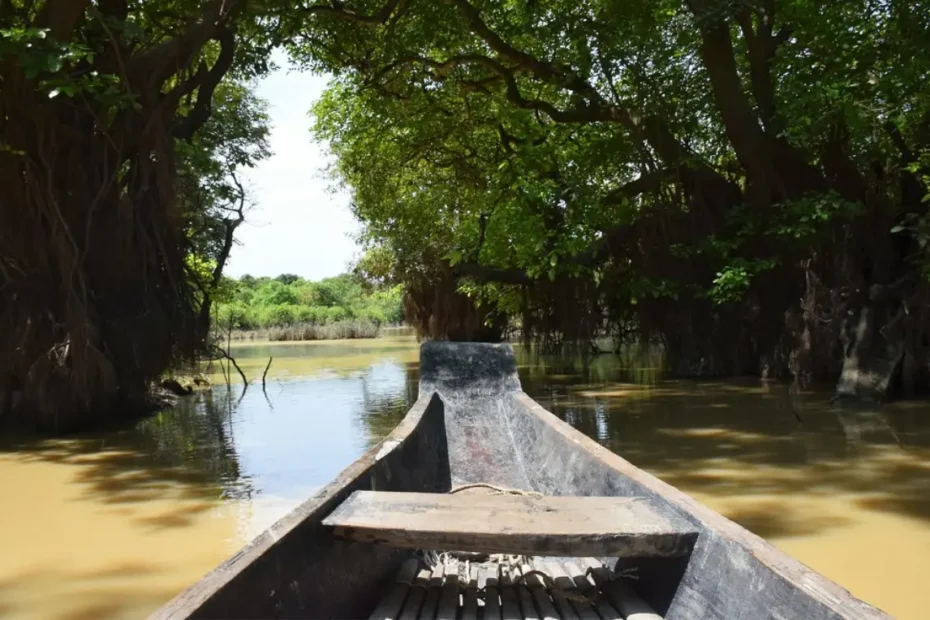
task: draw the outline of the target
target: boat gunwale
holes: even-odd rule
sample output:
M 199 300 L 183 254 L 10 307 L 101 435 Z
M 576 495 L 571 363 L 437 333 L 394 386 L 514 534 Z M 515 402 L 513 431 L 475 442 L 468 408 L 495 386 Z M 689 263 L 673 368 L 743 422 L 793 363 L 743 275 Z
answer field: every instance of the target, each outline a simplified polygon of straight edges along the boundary
M 279 519 L 231 556 L 149 616 L 149 620 L 189 617 L 230 584 L 232 580 L 309 519 L 318 517 L 321 522 L 325 515 L 314 515 L 317 511 L 348 487 L 367 474 L 377 463 L 399 449 L 416 431 L 434 398 L 441 398 L 435 391 L 425 396 L 421 395 L 394 429 L 386 436 L 340 472 L 335 479 Z
M 740 545 L 764 566 L 831 610 L 846 618 L 868 620 L 893 618 L 889 614 L 859 599 L 846 589 L 732 520 L 703 504 L 681 490 L 636 466 L 554 415 L 521 390 L 514 394 L 523 411 L 532 415 L 563 438 L 588 453 L 591 457 L 669 501 L 672 505 L 692 516 L 707 529 Z

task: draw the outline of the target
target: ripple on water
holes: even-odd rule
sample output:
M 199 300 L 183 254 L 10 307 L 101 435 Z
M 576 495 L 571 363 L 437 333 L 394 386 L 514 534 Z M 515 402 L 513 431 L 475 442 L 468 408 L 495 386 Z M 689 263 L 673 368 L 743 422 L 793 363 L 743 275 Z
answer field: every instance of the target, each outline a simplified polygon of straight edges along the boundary
M 6 494 L 0 525 L 0 616 L 31 618 L 139 617 L 157 608 L 330 481 L 351 462 L 395 427 L 417 395 L 417 344 L 411 337 L 362 342 L 237 345 L 234 354 L 249 379 L 259 379 L 270 355 L 274 357 L 266 396 L 260 385 L 226 387 L 221 372 L 212 376 L 219 387 L 128 428 L 58 441 L 9 441 L 0 448 L 0 486 Z M 572 360 L 521 356 L 520 370 L 526 391 L 561 418 L 636 464 L 708 504 L 864 598 L 902 618 L 920 618 L 930 602 L 924 576 L 930 573 L 930 405 L 905 402 L 878 410 L 851 412 L 828 407 L 828 392 L 796 392 L 785 386 L 744 381 L 723 383 L 663 381 L 654 366 L 626 370 L 612 357 L 599 357 L 586 369 Z

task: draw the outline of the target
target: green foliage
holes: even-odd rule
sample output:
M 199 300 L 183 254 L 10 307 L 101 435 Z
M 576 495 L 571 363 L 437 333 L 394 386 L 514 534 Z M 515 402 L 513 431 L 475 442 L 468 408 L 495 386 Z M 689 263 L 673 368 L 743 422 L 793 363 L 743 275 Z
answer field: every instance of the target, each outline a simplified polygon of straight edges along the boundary
M 926 193 L 928 162 L 920 159 L 930 144 L 930 103 L 924 93 L 930 70 L 930 4 L 857 0 L 843 3 L 638 0 L 630 2 L 505 2 L 460 0 L 411 4 L 391 26 L 354 27 L 350 21 L 320 22 L 293 50 L 308 63 L 338 75 L 314 109 L 316 137 L 328 141 L 336 158 L 335 178 L 353 190 L 352 209 L 365 226 L 366 253 L 357 269 L 380 282 L 415 282 L 441 262 L 453 267 L 474 265 L 522 273 L 535 287 L 550 291 L 567 278 L 594 281 L 606 306 L 637 305 L 643 300 L 690 299 L 730 305 L 760 294 L 769 275 L 794 270 L 812 256 L 833 256 L 835 240 L 851 234 L 868 209 L 889 213 L 902 208 L 896 187 L 905 174 L 920 176 Z M 459 289 L 516 317 L 528 303 L 504 283 L 461 280 Z M 914 212 L 909 223 L 895 229 L 924 245 Z M 628 192 L 629 184 L 666 171 L 667 175 Z M 598 243 L 609 246 L 592 258 Z
M 401 287 L 366 286 L 358 275 L 346 274 L 316 282 L 309 282 L 296 276 L 286 274 L 275 278 L 255 278 L 244 276 L 238 280 L 226 280 L 222 289 L 230 291 L 223 303 L 218 304 L 215 321 L 220 329 L 232 328 L 242 330 L 286 328 L 297 326 L 331 326 L 347 322 L 364 323 L 377 326 L 402 323 Z M 314 331 L 312 334 L 343 333 L 338 331 Z M 318 339 L 309 337 L 298 339 Z

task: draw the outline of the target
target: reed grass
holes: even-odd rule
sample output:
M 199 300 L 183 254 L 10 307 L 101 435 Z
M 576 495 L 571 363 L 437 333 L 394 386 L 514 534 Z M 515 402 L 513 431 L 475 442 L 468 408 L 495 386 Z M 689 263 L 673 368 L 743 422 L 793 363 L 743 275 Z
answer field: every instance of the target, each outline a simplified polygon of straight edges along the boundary
M 376 338 L 380 335 L 381 327 L 374 322 L 362 320 L 346 320 L 323 325 L 305 323 L 254 330 L 234 330 L 231 335 L 231 340 L 266 340 L 274 342 L 330 340 Z

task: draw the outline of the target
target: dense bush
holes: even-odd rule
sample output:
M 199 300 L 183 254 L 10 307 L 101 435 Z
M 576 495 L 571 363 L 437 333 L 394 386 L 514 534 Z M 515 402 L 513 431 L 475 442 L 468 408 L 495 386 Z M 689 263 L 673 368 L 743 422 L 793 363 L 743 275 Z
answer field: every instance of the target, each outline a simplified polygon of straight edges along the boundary
M 401 323 L 403 319 L 400 287 L 376 287 L 353 275 L 348 274 L 313 282 L 285 274 L 274 279 L 246 276 L 228 282 L 231 293 L 226 301 L 217 305 L 215 326 L 222 331 L 232 328 L 236 332 L 261 331 L 271 340 L 305 340 L 376 337 L 381 325 Z

